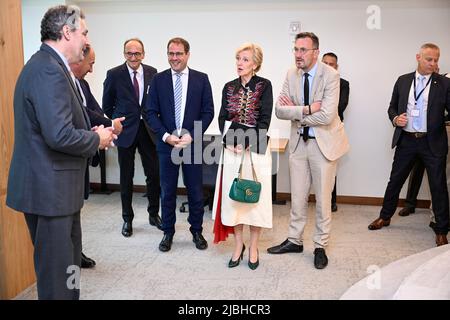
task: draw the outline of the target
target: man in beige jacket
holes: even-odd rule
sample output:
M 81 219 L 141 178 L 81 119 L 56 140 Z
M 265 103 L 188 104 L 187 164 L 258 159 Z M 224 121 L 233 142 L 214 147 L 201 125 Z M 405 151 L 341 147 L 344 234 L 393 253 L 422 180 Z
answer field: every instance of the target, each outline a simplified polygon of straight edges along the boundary
M 276 116 L 281 119 L 291 120 L 290 153 L 289 158 L 292 205 L 288 238 L 280 245 L 269 248 L 268 252 L 272 254 L 278 254 L 303 251 L 303 232 L 306 224 L 308 209 L 308 199 L 312 183 L 316 199 L 316 226 L 313 239 L 315 248 L 314 253 L 314 264 L 316 268 L 321 269 L 325 268 L 329 262 L 324 249 L 328 243 L 331 226 L 331 213 L 330 202 L 336 172 L 337 160 L 348 151 L 349 147 L 343 124 L 338 117 L 339 85 L 339 75 L 337 71 L 318 60 L 319 54 L 319 39 L 314 33 L 304 32 L 298 34 L 295 41 L 294 52 L 296 66 L 288 71 L 282 90 L 276 105 Z

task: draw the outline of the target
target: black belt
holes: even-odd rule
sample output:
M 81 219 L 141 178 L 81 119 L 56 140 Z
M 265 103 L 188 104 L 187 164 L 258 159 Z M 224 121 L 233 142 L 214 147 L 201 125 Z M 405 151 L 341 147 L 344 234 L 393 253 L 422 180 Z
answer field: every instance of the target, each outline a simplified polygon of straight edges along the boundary
M 314 136 L 308 136 L 308 139 L 316 139 L 316 137 Z M 300 136 L 303 136 L 303 133 L 301 133 Z
M 403 133 L 409 136 L 416 138 L 422 138 L 426 136 L 427 134 L 427 132 L 411 132 L 403 131 Z

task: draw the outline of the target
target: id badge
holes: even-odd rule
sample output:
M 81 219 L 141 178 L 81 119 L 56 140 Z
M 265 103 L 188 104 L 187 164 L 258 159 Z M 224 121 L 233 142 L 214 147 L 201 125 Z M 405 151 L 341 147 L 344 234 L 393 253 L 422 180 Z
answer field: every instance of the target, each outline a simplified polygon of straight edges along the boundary
M 420 110 L 417 109 L 413 109 L 411 112 L 411 116 L 414 117 L 419 117 L 420 115 Z

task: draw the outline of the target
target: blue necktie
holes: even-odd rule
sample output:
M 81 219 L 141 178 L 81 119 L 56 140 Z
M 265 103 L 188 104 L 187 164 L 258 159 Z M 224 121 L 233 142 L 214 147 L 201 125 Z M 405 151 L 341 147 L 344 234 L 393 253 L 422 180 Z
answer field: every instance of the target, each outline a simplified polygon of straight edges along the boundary
M 176 79 L 174 92 L 175 112 L 175 120 L 177 130 L 181 129 L 181 115 L 182 95 L 182 85 L 181 78 L 182 74 L 180 73 L 176 73 L 177 78 Z
M 419 111 L 419 116 L 413 117 L 413 127 L 416 131 L 423 132 L 424 130 L 422 127 L 423 121 L 425 116 L 424 107 L 424 98 L 425 92 L 422 92 L 422 94 L 420 94 L 421 92 L 424 88 L 425 76 L 419 76 L 419 80 L 416 87 L 416 95 L 420 95 L 421 96 L 417 99 L 415 109 Z

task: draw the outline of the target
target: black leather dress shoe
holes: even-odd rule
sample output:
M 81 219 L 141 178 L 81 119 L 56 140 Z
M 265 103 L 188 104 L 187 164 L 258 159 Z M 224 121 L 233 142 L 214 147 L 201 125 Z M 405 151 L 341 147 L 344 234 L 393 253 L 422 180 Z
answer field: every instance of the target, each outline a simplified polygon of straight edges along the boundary
M 326 267 L 328 263 L 328 259 L 325 252 L 325 249 L 321 248 L 316 248 L 314 251 L 314 264 L 315 268 L 319 269 L 323 269 Z
M 331 207 L 331 211 L 334 212 L 335 212 L 339 209 L 338 208 L 336 203 L 332 203 Z
M 159 215 L 157 214 L 153 216 L 149 215 L 149 224 L 153 226 L 155 226 L 160 230 L 162 230 L 162 221 Z
M 409 216 L 410 214 L 415 213 L 415 208 L 411 207 L 405 207 L 399 211 L 398 215 L 401 216 Z
M 96 262 L 92 259 L 88 257 L 82 252 L 81 255 L 81 268 L 93 268 L 96 264 Z
M 129 237 L 133 234 L 132 223 L 133 222 L 124 222 L 123 225 L 122 231 L 122 235 L 125 237 Z
M 163 238 L 160 243 L 159 246 L 159 250 L 163 252 L 166 252 L 170 250 L 173 240 L 173 236 L 174 235 L 164 234 Z
M 303 245 L 298 245 L 291 242 L 287 239 L 284 242 L 279 245 L 275 246 L 272 247 L 267 249 L 267 252 L 271 254 L 280 254 L 292 252 L 300 253 L 303 252 Z
M 430 221 L 429 226 L 429 227 L 433 229 L 434 232 L 435 230 L 436 223 L 434 221 Z
M 208 246 L 207 242 L 204 238 L 201 233 L 197 232 L 193 233 L 193 242 L 194 242 L 197 249 L 202 250 L 206 249 Z

